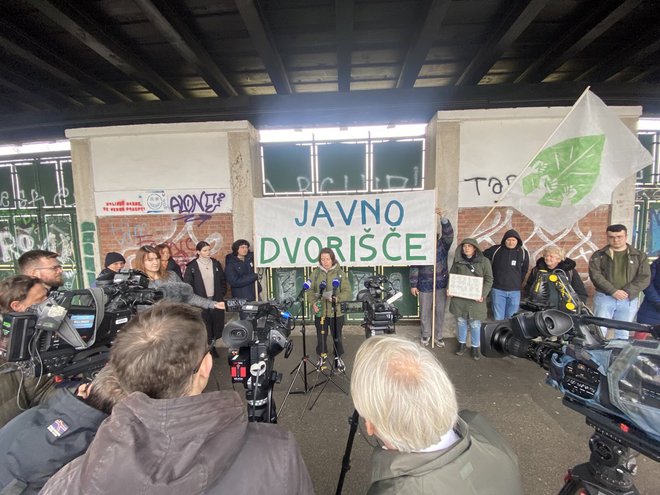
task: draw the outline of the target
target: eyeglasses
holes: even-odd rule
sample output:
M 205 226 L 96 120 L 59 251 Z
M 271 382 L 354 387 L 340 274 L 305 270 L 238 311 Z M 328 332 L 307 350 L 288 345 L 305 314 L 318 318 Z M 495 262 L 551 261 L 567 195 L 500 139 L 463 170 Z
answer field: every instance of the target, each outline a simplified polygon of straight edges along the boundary
M 63 267 L 60 265 L 54 265 L 56 266 L 46 267 L 39 267 L 35 269 L 37 270 L 44 270 L 59 271 L 63 271 Z
M 209 354 L 215 347 L 216 339 L 212 339 L 212 340 L 202 358 L 197 366 L 196 365 L 192 372 L 193 375 L 197 373 L 200 369 L 203 362 L 207 354 Z

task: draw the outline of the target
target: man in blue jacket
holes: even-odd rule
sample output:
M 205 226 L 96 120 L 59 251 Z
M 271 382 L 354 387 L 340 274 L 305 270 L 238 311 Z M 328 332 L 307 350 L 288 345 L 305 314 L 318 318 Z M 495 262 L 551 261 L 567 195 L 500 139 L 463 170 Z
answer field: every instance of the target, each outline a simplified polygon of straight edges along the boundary
M 448 270 L 447 259 L 449 250 L 454 238 L 453 228 L 449 220 L 443 216 L 441 208 L 436 208 L 436 213 L 439 217 L 441 233 L 437 238 L 436 253 L 435 282 L 435 325 L 432 325 L 433 307 L 434 270 L 432 265 L 416 266 L 411 266 L 409 274 L 409 281 L 412 295 L 419 298 L 419 306 L 421 330 L 421 342 L 425 347 L 429 344 L 433 328 L 435 326 L 435 343 L 440 347 L 444 347 L 444 341 L 442 335 L 442 329 L 447 299 L 446 290 L 448 283 Z

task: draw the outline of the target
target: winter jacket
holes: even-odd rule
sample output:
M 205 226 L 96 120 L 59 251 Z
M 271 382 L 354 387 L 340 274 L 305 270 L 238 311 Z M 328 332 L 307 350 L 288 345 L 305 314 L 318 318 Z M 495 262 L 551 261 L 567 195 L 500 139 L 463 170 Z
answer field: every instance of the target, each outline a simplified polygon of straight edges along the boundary
M 512 229 L 506 232 L 502 238 L 500 245 L 494 245 L 485 250 L 483 254 L 491 261 L 494 281 L 493 288 L 505 291 L 520 291 L 525 277 L 529 268 L 529 264 L 530 258 L 529 253 L 523 245 L 523 241 L 516 230 Z M 509 249 L 505 244 L 506 239 L 512 237 L 516 238 L 519 241 L 515 248 Z
M 254 256 L 252 252 L 248 253 L 243 261 L 238 256 L 231 253 L 227 254 L 225 260 L 225 275 L 232 292 L 232 297 L 236 298 L 245 299 L 248 301 L 257 301 L 257 296 L 255 290 L 255 283 L 258 279 L 257 275 L 254 271 Z
M 478 494 L 499 495 L 522 495 L 523 491 L 516 456 L 503 438 L 486 419 L 476 413 L 462 410 L 455 429 L 461 439 L 449 448 L 434 452 L 408 453 L 377 448 L 372 457 L 372 482 L 367 495 L 390 494 L 395 495 L 414 495 L 436 493 L 456 495 L 474 495 Z
M 442 289 L 447 287 L 448 281 L 448 266 L 447 261 L 449 249 L 454 239 L 454 233 L 453 228 L 449 220 L 443 218 L 441 221 L 441 235 L 437 237 L 436 250 L 436 264 L 435 279 L 436 289 Z M 416 288 L 421 292 L 433 292 L 433 265 L 417 265 L 410 268 L 409 276 L 410 288 Z
M 539 272 L 543 270 L 548 272 L 563 271 L 566 275 L 571 286 L 579 297 L 582 302 L 586 303 L 588 298 L 588 294 L 579 274 L 576 269 L 576 264 L 574 260 L 567 258 L 559 262 L 557 266 L 553 269 L 549 269 L 544 259 L 545 258 L 539 258 L 536 263 L 536 265 L 532 270 L 525 285 L 524 294 L 528 298 L 533 285 Z
M 183 277 L 180 266 L 179 265 L 174 259 L 170 257 L 167 264 L 166 270 L 172 271 L 177 274 L 180 278 L 184 278 Z
M 482 253 L 476 240 L 471 238 L 467 238 L 460 243 L 456 250 L 453 264 L 450 270 L 450 274 L 454 274 L 479 277 L 483 278 L 482 298 L 481 302 L 474 300 L 457 297 L 451 297 L 449 311 L 455 316 L 473 320 L 483 320 L 487 318 L 487 313 L 486 298 L 492 287 L 493 283 L 493 278 L 491 265 L 487 258 Z M 472 244 L 476 249 L 474 259 L 470 262 L 463 257 L 462 250 L 463 244 Z
M 646 255 L 629 244 L 627 245 L 629 262 L 627 273 L 627 283 L 622 287 L 616 287 L 612 284 L 613 276 L 613 254 L 609 246 L 604 247 L 593 254 L 589 262 L 589 275 L 591 280 L 597 291 L 609 295 L 621 289 L 627 292 L 630 300 L 637 298 L 640 292 L 644 290 L 649 284 L 651 280 L 651 275 L 648 260 Z
M 67 465 L 51 478 L 42 491 L 45 495 L 92 495 L 107 494 L 180 495 L 244 493 L 254 494 L 266 492 L 271 495 L 313 494 L 312 483 L 293 435 L 276 425 L 247 422 L 246 405 L 235 391 L 219 391 L 192 396 L 172 399 L 152 399 L 139 392 L 135 392 L 115 406 L 112 414 L 100 427 L 94 440 L 85 454 Z
M 188 291 L 176 291 L 178 298 L 170 298 L 170 302 L 176 302 L 188 304 L 204 309 L 209 309 L 213 308 L 215 304 L 214 301 L 198 295 L 188 288 Z M 151 280 L 148 287 L 158 289 L 164 285 L 173 284 L 183 284 L 183 282 L 173 271 L 166 271 L 163 278 L 156 280 Z
M 36 377 L 22 376 L 20 371 L 12 364 L 6 364 L 0 358 L 0 365 L 4 365 L 0 370 L 0 427 L 2 427 L 22 412 L 21 408 L 26 409 L 45 402 L 55 391 L 53 380 L 45 376 L 41 377 Z
M 93 439 L 101 423 L 107 418 L 106 414 L 87 404 L 75 396 L 73 392 L 66 388 L 58 388 L 46 403 L 27 410 L 15 418 L 0 430 L 0 467 L 0 488 L 5 487 L 14 480 L 27 484 L 22 495 L 38 493 L 50 477 L 65 465 L 85 452 Z
M 637 320 L 639 323 L 652 324 L 660 324 L 660 257 L 651 264 L 651 283 L 644 291 L 645 296 L 637 314 Z
M 205 288 L 202 276 L 199 271 L 199 267 L 197 259 L 195 259 L 187 263 L 183 281 L 192 286 L 195 294 L 205 298 L 207 297 Z M 214 275 L 214 294 L 212 298 L 213 301 L 221 301 L 224 299 L 226 292 L 226 283 L 224 271 L 219 261 L 212 259 L 212 264 Z
M 319 313 L 314 316 L 329 317 L 333 317 L 334 313 L 331 299 L 333 290 L 332 282 L 337 278 L 340 282 L 339 288 L 336 291 L 337 300 L 336 309 L 336 316 L 342 316 L 340 304 L 342 302 L 350 301 L 352 293 L 351 286 L 348 278 L 344 273 L 339 264 L 335 262 L 335 265 L 326 271 L 320 264 L 315 268 L 310 276 L 312 283 L 310 288 L 307 292 L 308 303 L 312 304 L 317 303 L 320 309 Z M 325 281 L 325 289 L 321 295 L 320 286 L 322 281 Z

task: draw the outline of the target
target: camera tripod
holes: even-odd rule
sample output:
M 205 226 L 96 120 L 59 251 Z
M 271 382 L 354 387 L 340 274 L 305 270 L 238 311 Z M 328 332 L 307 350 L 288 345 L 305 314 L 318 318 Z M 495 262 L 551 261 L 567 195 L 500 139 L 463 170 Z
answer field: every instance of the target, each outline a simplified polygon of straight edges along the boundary
M 312 390 L 317 387 L 321 386 L 320 391 L 310 406 L 311 394 L 309 397 L 306 404 L 306 409 L 311 410 L 315 405 L 328 384 L 331 383 L 347 396 L 348 392 L 335 381 L 333 377 L 338 374 L 346 377 L 345 369 L 340 370 L 335 367 L 336 359 L 328 372 L 322 368 L 317 367 L 316 371 L 317 371 L 316 381 L 310 390 Z M 338 332 L 336 300 L 333 295 L 333 300 L 332 304 L 333 308 L 333 339 L 332 337 L 334 356 L 338 358 L 338 352 L 337 345 L 334 338 L 341 339 L 341 337 Z M 325 322 L 322 322 L 322 334 L 325 330 Z M 320 375 L 324 376 L 323 380 L 319 381 Z
M 305 303 L 304 298 L 299 300 L 301 306 L 301 310 L 300 314 L 302 319 L 301 327 L 303 355 L 299 363 L 290 373 L 290 375 L 294 375 L 290 385 L 280 408 L 280 414 L 283 409 L 290 394 L 301 394 L 305 395 L 313 390 L 314 386 L 310 387 L 308 383 L 308 364 L 312 369 L 312 371 L 320 371 L 316 365 L 310 361 L 307 351 L 306 342 Z M 292 391 L 297 379 L 302 376 L 303 382 L 303 389 L 301 390 Z
M 564 485 L 558 495 L 638 495 L 639 493 L 633 482 L 633 476 L 636 472 L 637 465 L 636 458 L 640 452 L 656 461 L 660 461 L 660 452 L 657 443 L 628 432 L 621 428 L 621 423 L 615 419 L 583 406 L 572 400 L 564 398 L 562 404 L 586 416 L 586 423 L 596 429 L 589 441 L 589 446 L 591 453 L 589 461 L 578 465 L 569 470 Z

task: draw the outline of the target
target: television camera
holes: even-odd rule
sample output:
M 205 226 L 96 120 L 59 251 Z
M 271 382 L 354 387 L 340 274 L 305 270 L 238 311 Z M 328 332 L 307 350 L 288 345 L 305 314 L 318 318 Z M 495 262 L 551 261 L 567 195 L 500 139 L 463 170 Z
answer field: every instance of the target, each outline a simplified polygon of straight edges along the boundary
M 559 493 L 566 495 L 576 493 L 614 495 L 639 493 L 634 486 L 632 476 L 636 471 L 636 455 L 641 453 L 656 461 L 660 460 L 660 341 L 660 326 L 650 326 L 585 315 L 571 314 L 555 309 L 520 313 L 508 320 L 483 324 L 481 330 L 482 353 L 486 357 L 516 356 L 529 359 L 548 371 L 547 382 L 564 393 L 563 404 L 585 416 L 587 424 L 596 429 L 589 442 L 591 454 L 589 462 L 576 466 L 569 471 L 565 485 Z M 635 341 L 603 340 L 598 326 L 653 333 L 653 339 Z
M 37 377 L 46 374 L 56 374 L 66 378 L 81 374 L 89 376 L 103 367 L 109 356 L 109 347 L 119 331 L 135 314 L 137 306 L 152 304 L 162 298 L 162 292 L 148 288 L 149 280 L 141 271 L 128 270 L 117 274 L 113 280 L 107 280 L 96 288 L 57 292 L 42 303 L 34 306 L 27 312 L 12 312 L 4 315 L 0 338 L 0 357 L 15 364 L 27 375 Z
M 366 338 L 376 335 L 395 333 L 395 324 L 400 318 L 399 309 L 392 304 L 402 297 L 402 293 L 395 288 L 386 276 L 380 275 L 371 275 L 364 280 L 364 288 L 357 293 L 357 301 L 352 301 L 341 303 L 342 312 L 349 313 L 365 312 L 361 326 L 365 329 Z
M 293 348 L 293 342 L 288 338 L 296 323 L 285 305 L 273 301 L 249 302 L 234 299 L 225 301 L 226 311 L 238 311 L 240 319 L 230 322 L 224 327 L 222 338 L 228 348 L 228 358 L 232 383 L 242 383 L 246 390 L 246 400 L 248 404 L 248 421 L 276 423 L 277 416 L 273 395 L 273 385 L 281 381 L 282 375 L 274 370 L 274 357 L 284 350 L 287 359 Z

